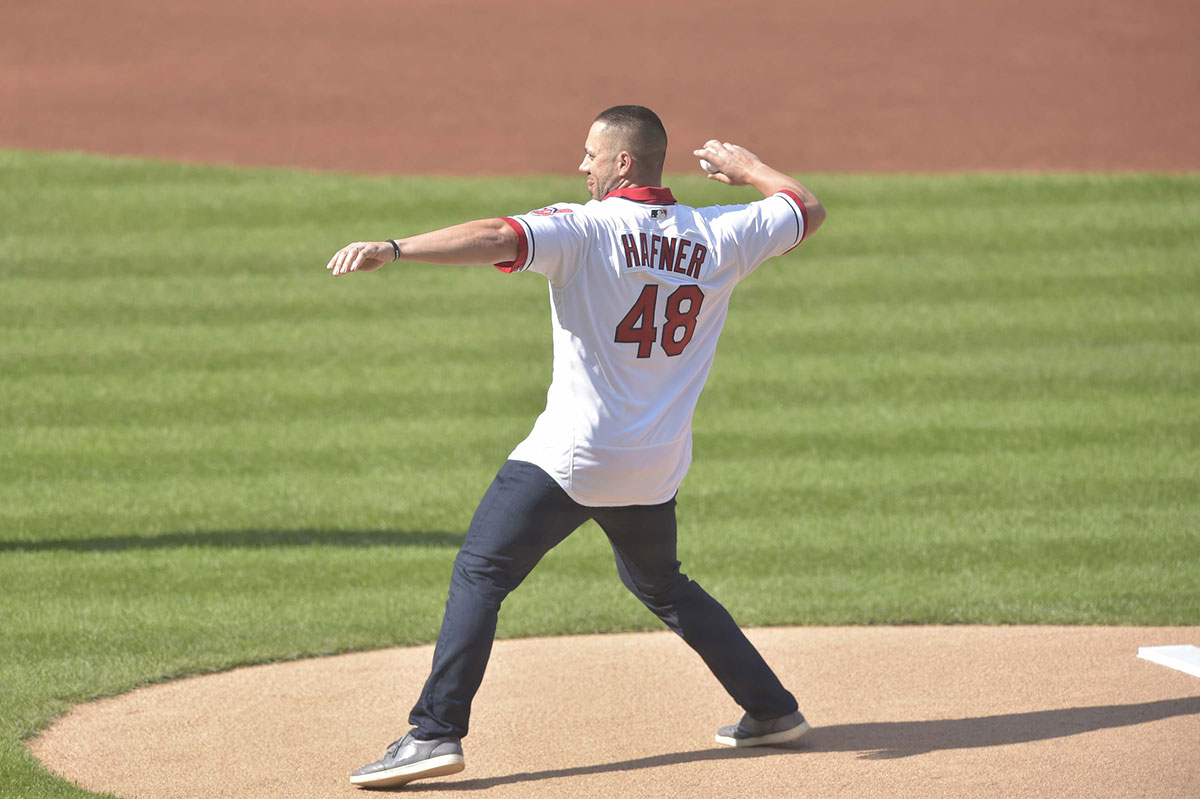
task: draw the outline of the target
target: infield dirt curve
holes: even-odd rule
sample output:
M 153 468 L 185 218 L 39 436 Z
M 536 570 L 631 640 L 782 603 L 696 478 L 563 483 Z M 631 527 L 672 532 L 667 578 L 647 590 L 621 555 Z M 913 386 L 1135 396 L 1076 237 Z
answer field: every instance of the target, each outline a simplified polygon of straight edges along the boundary
M 1017 170 L 1150 170 L 1176 172 L 1200 170 L 1200 5 L 1190 1 L 922 0 L 825 3 L 764 0 L 742 9 L 715 2 L 530 3 L 220 0 L 204 3 L 46 1 L 7 13 L 0 39 L 0 146 L 82 150 L 202 162 L 306 167 L 376 173 L 490 174 L 569 173 L 578 161 L 587 124 L 599 109 L 620 102 L 640 102 L 659 110 L 673 139 L 668 171 L 692 170 L 691 147 L 712 136 L 749 145 L 774 164 L 798 172 Z M 668 633 L 499 641 L 465 745 L 468 771 L 447 779 L 413 783 L 405 792 L 525 797 L 934 796 L 1194 796 L 1200 781 L 1200 680 L 1136 658 L 1137 646 L 1200 643 L 1199 628 L 909 628 L 757 629 L 749 633 L 797 694 L 815 729 L 794 747 L 738 752 L 711 743 L 714 729 L 738 713 L 687 647 Z M 307 797 L 351 795 L 347 772 L 373 759 L 398 732 L 428 667 L 430 646 L 258 667 L 152 687 L 76 708 L 29 745 L 51 770 L 81 785 L 127 797 Z

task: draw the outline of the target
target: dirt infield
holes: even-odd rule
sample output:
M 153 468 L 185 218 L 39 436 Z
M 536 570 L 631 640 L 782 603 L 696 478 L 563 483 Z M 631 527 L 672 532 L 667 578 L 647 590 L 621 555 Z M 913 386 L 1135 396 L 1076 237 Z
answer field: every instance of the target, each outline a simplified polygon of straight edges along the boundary
M 1116 170 L 1200 170 L 1200 46 L 1200 5 L 1190 0 L 929 0 L 829 2 L 810 0 L 761 0 L 734 10 L 726 3 L 617 0 L 596 3 L 405 0 L 209 0 L 205 2 L 46 0 L 10 10 L 0 31 L 0 146 L 83 150 L 209 162 L 298 166 L 381 173 L 563 173 L 578 164 L 588 122 L 602 107 L 638 101 L 659 110 L 674 141 L 669 171 L 696 169 L 687 152 L 712 135 L 746 144 L 780 167 L 801 171 Z
M 498 641 L 464 745 L 468 770 L 452 777 L 409 784 L 402 792 L 450 796 L 529 797 L 894 797 L 1184 797 L 1200 783 L 1200 679 L 1136 658 L 1138 645 L 1200 643 L 1200 629 L 912 627 L 752 630 L 750 636 L 797 694 L 814 730 L 788 747 L 735 751 L 713 744 L 715 728 L 740 714 L 692 651 L 670 633 Z M 377 756 L 399 731 L 429 667 L 431 646 L 256 667 L 152 687 L 76 708 L 31 745 L 52 771 L 93 790 L 139 799 L 165 799 L 366 796 L 347 782 L 348 772 Z

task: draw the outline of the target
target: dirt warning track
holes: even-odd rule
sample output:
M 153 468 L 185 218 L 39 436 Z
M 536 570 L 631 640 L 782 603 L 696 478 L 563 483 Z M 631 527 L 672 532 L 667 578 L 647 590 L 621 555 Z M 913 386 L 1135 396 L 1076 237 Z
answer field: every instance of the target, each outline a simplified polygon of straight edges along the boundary
M 1200 46 L 1200 5 L 1190 0 L 1098 0 L 1083 5 L 1073 0 L 857 0 L 847 3 L 765 0 L 737 8 L 712 0 L 684 3 L 610 0 L 601 6 L 536 0 L 515 6 L 481 0 L 380 2 L 376 0 L 216 0 L 193 2 L 46 0 L 10 10 L 0 32 L 0 146 L 82 150 L 204 162 L 295 166 L 377 173 L 490 174 L 565 173 L 577 165 L 590 118 L 609 105 L 635 101 L 661 113 L 673 142 L 667 171 L 696 170 L 690 149 L 713 136 L 745 144 L 781 168 L 811 172 L 1010 170 L 1200 170 Z

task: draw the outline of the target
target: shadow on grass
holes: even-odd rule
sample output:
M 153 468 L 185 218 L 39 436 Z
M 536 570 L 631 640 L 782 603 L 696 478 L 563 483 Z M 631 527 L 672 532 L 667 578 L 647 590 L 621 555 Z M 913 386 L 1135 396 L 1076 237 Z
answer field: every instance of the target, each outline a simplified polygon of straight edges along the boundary
M 465 538 L 465 533 L 403 531 L 280 530 L 240 530 L 236 531 L 201 531 L 169 533 L 158 535 L 52 539 L 25 541 L 0 541 L 0 551 L 33 552 L 49 551 L 102 552 L 188 548 L 238 548 L 261 549 L 288 547 L 325 547 L 348 548 L 383 547 L 433 547 L 458 548 Z
M 959 719 L 842 724 L 815 728 L 799 741 L 785 746 L 748 749 L 714 749 L 658 755 L 610 763 L 514 774 L 497 777 L 412 785 L 409 792 L 480 790 L 500 785 L 637 770 L 699 762 L 748 757 L 795 756 L 825 752 L 857 752 L 862 759 L 894 759 L 947 750 L 982 748 L 1063 738 L 1098 730 L 1124 727 L 1180 716 L 1200 714 L 1200 696 L 1135 704 L 1061 709 Z

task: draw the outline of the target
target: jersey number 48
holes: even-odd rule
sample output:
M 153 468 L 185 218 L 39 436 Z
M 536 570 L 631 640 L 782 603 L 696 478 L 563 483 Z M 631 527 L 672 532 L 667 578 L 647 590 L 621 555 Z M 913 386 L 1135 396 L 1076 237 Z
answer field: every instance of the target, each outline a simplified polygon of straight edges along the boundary
M 680 286 L 667 297 L 660 344 L 664 352 L 669 356 L 680 355 L 692 339 L 704 295 L 699 286 L 694 284 L 686 284 Z M 614 342 L 638 344 L 637 358 L 647 358 L 651 356 L 654 343 L 659 339 L 659 332 L 655 324 L 659 284 L 651 283 L 645 286 L 629 311 L 616 327 Z

